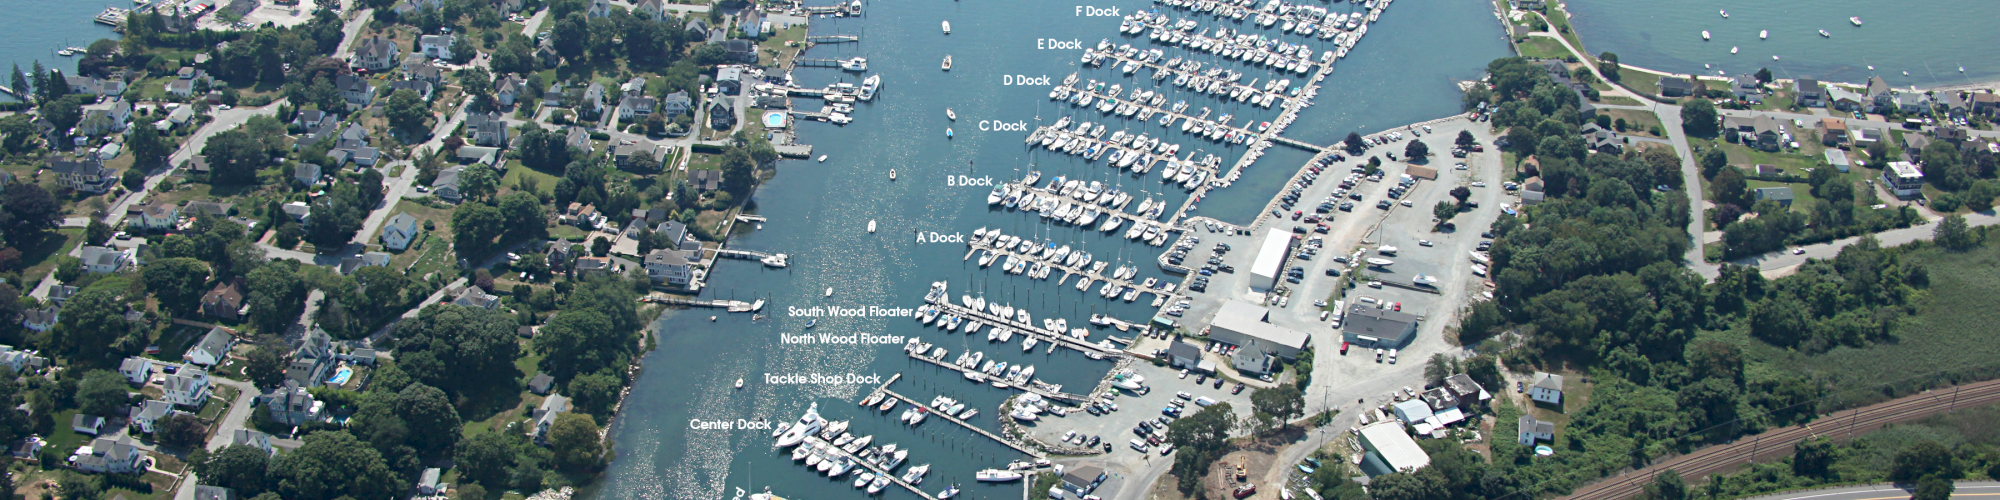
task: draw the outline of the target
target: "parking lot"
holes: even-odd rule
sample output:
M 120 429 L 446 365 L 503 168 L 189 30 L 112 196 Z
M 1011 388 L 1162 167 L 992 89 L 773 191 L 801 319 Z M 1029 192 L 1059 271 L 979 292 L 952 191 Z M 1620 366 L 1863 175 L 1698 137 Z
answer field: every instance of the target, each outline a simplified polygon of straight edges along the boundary
M 1143 420 L 1156 420 L 1165 416 L 1161 411 L 1175 401 L 1177 392 L 1187 392 L 1192 397 L 1205 397 L 1220 402 L 1229 402 L 1239 419 L 1248 418 L 1250 388 L 1237 395 L 1229 394 L 1235 382 L 1227 382 L 1219 389 L 1213 386 L 1214 379 L 1208 379 L 1208 383 L 1197 386 L 1194 373 L 1183 379 L 1178 377 L 1178 371 L 1143 363 L 1133 365 L 1133 370 L 1145 379 L 1144 384 L 1151 389 L 1146 395 L 1135 396 L 1123 391 L 1111 401 L 1118 406 L 1119 410 L 1098 417 L 1085 412 L 1073 412 L 1061 417 L 1046 415 L 1028 429 L 1039 440 L 1051 443 L 1059 442 L 1066 432 L 1075 431 L 1085 436 L 1099 436 L 1102 443 L 1111 443 L 1113 457 L 1137 454 L 1127 445 L 1133 438 L 1144 439 L 1132 430 Z M 1200 408 L 1190 401 L 1184 416 Z M 1148 454 L 1157 459 L 1159 449 L 1155 446 Z

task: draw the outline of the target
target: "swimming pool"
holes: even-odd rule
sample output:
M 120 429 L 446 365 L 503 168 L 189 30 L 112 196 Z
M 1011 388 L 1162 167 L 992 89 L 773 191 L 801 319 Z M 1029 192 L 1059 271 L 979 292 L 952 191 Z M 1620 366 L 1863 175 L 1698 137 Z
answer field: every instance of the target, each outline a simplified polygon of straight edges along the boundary
M 342 385 L 347 381 L 348 381 L 352 374 L 351 368 L 343 366 L 337 369 L 336 373 L 326 381 L 330 385 Z
M 766 112 L 763 118 L 765 128 L 783 128 L 787 126 L 789 117 L 788 113 L 777 111 Z

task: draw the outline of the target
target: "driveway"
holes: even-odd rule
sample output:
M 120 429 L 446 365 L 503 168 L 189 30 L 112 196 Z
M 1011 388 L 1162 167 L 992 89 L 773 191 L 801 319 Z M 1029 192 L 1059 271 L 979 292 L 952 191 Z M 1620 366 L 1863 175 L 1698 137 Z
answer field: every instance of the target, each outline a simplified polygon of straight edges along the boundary
M 214 377 L 210 379 L 212 383 L 237 389 L 239 393 L 228 411 L 218 423 L 216 434 L 207 444 L 206 448 L 211 452 L 219 450 L 234 443 L 232 434 L 236 430 L 244 429 L 255 405 L 255 398 L 262 393 L 251 383 Z M 194 490 L 200 478 L 190 470 L 182 480 L 173 498 L 177 500 L 195 500 Z

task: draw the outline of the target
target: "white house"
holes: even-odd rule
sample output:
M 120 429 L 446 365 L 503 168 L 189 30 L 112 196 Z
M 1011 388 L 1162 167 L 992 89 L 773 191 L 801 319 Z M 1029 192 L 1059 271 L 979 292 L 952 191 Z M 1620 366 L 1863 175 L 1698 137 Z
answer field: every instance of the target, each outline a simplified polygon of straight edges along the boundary
M 1555 427 L 1553 422 L 1539 420 L 1530 415 L 1522 415 L 1519 420 L 1517 441 L 1524 446 L 1532 446 L 1539 441 L 1553 442 Z
M 677 287 L 685 287 L 689 285 L 692 279 L 692 266 L 684 253 L 678 250 L 662 249 L 656 249 L 644 256 L 644 265 L 648 276 L 654 283 Z
M 164 231 L 173 228 L 179 217 L 180 207 L 169 203 L 154 203 L 139 208 L 139 217 L 130 219 L 132 228 L 145 230 Z
M 130 383 L 137 385 L 145 384 L 152 371 L 153 361 L 148 359 L 134 356 L 126 358 L 121 362 L 119 372 Z
M 175 409 L 173 404 L 156 400 L 147 400 L 133 407 L 128 417 L 131 426 L 136 427 L 146 433 L 156 433 L 158 420 L 174 414 L 183 414 L 187 413 Z
M 428 57 L 447 60 L 452 58 L 451 49 L 455 42 L 455 37 L 451 35 L 425 35 L 420 37 L 419 44 L 421 52 Z
M 185 367 L 177 373 L 166 375 L 162 385 L 165 400 L 175 405 L 198 408 L 207 400 L 211 390 L 209 381 L 206 372 L 197 367 Z
M 295 179 L 307 186 L 311 186 L 318 183 L 322 176 L 322 169 L 319 165 L 311 163 L 300 163 L 295 168 Z
M 271 443 L 271 436 L 260 431 L 248 429 L 234 429 L 231 434 L 232 438 L 231 445 L 244 445 L 254 447 L 264 451 L 268 454 L 274 454 L 275 450 Z
M 1563 385 L 1563 377 L 1560 375 L 1536 372 L 1535 381 L 1528 389 L 1528 394 L 1534 401 L 1556 405 L 1562 405 Z
M 146 452 L 132 445 L 129 441 L 129 437 L 122 437 L 117 441 L 101 438 L 94 440 L 89 446 L 79 447 L 70 460 L 77 469 L 88 472 L 121 474 L 142 473 L 146 468 Z
M 532 430 L 534 440 L 539 444 L 545 444 L 547 435 L 558 415 L 570 409 L 567 398 L 559 394 L 550 394 L 534 412 L 535 425 Z
M 417 235 L 419 229 L 417 219 L 406 213 L 399 213 L 391 218 L 383 228 L 381 236 L 382 243 L 386 248 L 394 250 L 405 250 Z
M 202 366 L 214 366 L 226 357 L 235 340 L 232 335 L 218 327 L 212 329 L 195 345 L 190 348 L 183 354 L 183 359 L 191 363 Z
M 54 327 L 59 321 L 59 308 L 54 305 L 43 309 L 31 309 L 23 312 L 22 326 L 30 330 L 38 332 L 45 332 Z
M 611 3 L 607 0 L 593 0 L 587 11 L 588 18 L 608 17 L 610 15 Z
M 12 346 L 0 345 L 0 364 L 16 373 L 29 373 L 47 365 L 46 358 L 39 356 L 35 350 L 17 350 Z
M 115 248 L 95 246 L 85 246 L 80 251 L 81 262 L 85 270 L 92 273 L 115 273 L 127 266 L 135 264 L 131 250 L 122 251 Z

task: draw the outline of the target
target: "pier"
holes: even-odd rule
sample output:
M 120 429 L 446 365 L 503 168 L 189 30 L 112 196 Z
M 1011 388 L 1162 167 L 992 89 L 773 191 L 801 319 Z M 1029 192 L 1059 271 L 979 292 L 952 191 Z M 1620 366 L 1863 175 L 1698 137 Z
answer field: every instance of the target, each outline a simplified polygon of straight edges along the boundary
M 821 43 L 851 43 L 859 41 L 859 37 L 854 35 L 809 35 L 805 37 L 805 41 L 818 44 Z
M 819 446 L 824 450 L 829 451 L 854 462 L 858 466 L 866 468 L 880 476 L 886 477 L 895 484 L 904 488 L 926 500 L 937 500 L 934 496 L 921 490 L 917 486 L 907 483 L 891 471 L 882 468 L 877 465 L 838 447 L 815 435 L 807 438 L 800 446 Z M 841 479 L 836 478 L 836 484 L 840 484 Z
M 1045 398 L 1075 402 L 1081 402 L 1087 400 L 1088 396 L 1049 390 L 1041 387 L 1025 386 L 1009 383 L 1007 388 L 1035 394 Z M 933 359 L 918 353 L 910 353 L 910 357 L 916 360 L 932 364 L 961 373 L 970 372 L 976 372 L 976 369 L 968 368 L 937 359 Z
M 984 310 L 974 311 L 966 307 L 940 300 L 937 304 L 944 313 L 964 318 L 974 318 L 988 325 L 1003 326 L 1023 335 L 1029 335 L 1047 343 L 1105 357 L 1115 357 L 1124 355 L 1121 349 L 1110 349 L 1069 336 L 1066 332 L 1052 332 L 1041 327 L 1020 323 L 1011 318 L 1001 318 Z
M 714 256 L 720 258 L 730 258 L 742 260 L 759 260 L 767 266 L 777 268 L 787 267 L 789 255 L 780 253 L 776 254 L 755 251 L 717 248 L 709 249 L 714 252 Z
M 814 58 L 798 58 L 794 60 L 794 66 L 817 67 L 841 67 L 841 61 L 836 59 Z
M 754 302 L 745 302 L 733 300 L 702 300 L 677 298 L 659 293 L 655 293 L 639 299 L 643 302 L 692 307 L 723 308 L 733 313 L 746 312 L 755 312 L 761 310 L 764 304 L 762 300 Z
M 1058 284 L 1064 283 L 1071 277 L 1082 277 L 1079 282 L 1080 290 L 1087 290 L 1090 285 L 1100 283 L 1119 288 L 1122 293 L 1127 290 L 1137 290 L 1132 299 L 1125 299 L 1127 303 L 1136 301 L 1139 294 L 1151 294 L 1157 297 L 1168 295 L 1167 291 L 1161 289 L 1145 287 L 1129 279 L 1115 279 L 1100 272 L 1085 268 L 1095 263 L 1087 262 L 1073 267 L 1047 259 L 1016 251 L 1012 249 L 995 246 L 987 240 L 975 240 L 969 243 L 970 249 L 963 260 L 969 260 L 975 255 L 982 251 L 994 254 L 994 259 L 980 267 L 986 267 L 996 262 L 1003 262 L 1006 257 L 1013 257 L 1041 264 L 1064 273 Z M 1120 332 L 1129 330 L 1131 323 L 1117 320 L 1112 324 L 1125 323 L 1125 327 L 1119 328 Z M 1118 298 L 1117 294 L 1106 298 Z
M 931 417 L 940 418 L 953 423 L 991 439 L 997 442 L 1022 453 L 1038 458 L 1043 458 L 1047 456 L 1041 452 L 1011 441 L 939 411 L 914 399 L 884 388 L 880 391 L 888 396 L 901 400 L 910 405 L 925 409 Z M 996 418 L 1003 418 L 1003 415 L 996 415 Z
M 803 7 L 808 15 L 856 16 L 862 15 L 863 10 L 862 3 L 858 0 L 829 6 L 809 6 Z

